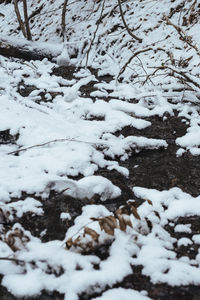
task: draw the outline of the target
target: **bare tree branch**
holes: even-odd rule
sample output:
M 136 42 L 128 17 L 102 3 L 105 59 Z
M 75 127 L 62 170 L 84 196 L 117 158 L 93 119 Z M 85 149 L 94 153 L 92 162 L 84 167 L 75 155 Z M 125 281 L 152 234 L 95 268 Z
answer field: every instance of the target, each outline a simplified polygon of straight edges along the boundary
M 177 74 L 181 76 L 185 79 L 185 82 L 188 82 L 192 84 L 199 89 L 200 89 L 200 84 L 194 80 L 189 76 L 190 75 L 185 73 L 185 72 L 177 70 L 173 68 L 168 66 L 164 66 L 164 68 L 168 69 Z
M 61 35 L 63 39 L 63 43 L 65 41 L 66 31 L 65 32 L 66 28 L 66 19 L 65 21 L 66 17 L 66 10 L 68 2 L 68 0 L 64 0 L 63 8 L 62 11 L 61 26 Z
M 147 49 L 142 49 L 135 52 L 129 59 L 121 69 L 117 77 L 117 81 L 119 78 L 125 70 L 129 64 L 130 64 L 134 57 L 136 57 L 138 54 L 146 52 L 151 50 L 155 50 L 152 48 L 145 48 Z
M 105 0 L 103 2 L 101 11 L 99 19 L 98 18 L 96 29 L 94 33 L 93 38 L 90 44 L 89 48 L 87 52 L 86 59 L 86 68 L 88 64 L 89 55 L 90 51 L 91 51 L 92 45 L 95 39 L 97 31 L 98 31 L 99 25 L 100 25 L 103 13 L 105 4 Z
M 30 29 L 29 24 L 29 20 L 27 10 L 27 1 L 25 0 L 23 0 L 23 4 L 24 18 L 24 23 L 21 17 L 21 15 L 19 11 L 18 4 L 18 0 L 14 0 L 14 5 L 15 11 L 20 28 L 24 36 L 27 40 L 32 40 L 31 32 Z
M 185 26 L 192 23 L 192 18 L 193 20 L 195 6 L 197 2 L 197 0 L 194 0 L 194 1 L 190 7 L 186 12 L 183 17 L 183 22 Z M 187 17 L 188 14 L 188 19 Z
M 197 46 L 198 45 L 195 45 L 192 39 L 192 37 L 187 35 L 186 33 L 180 26 L 176 25 L 173 22 L 172 24 L 171 20 L 165 15 L 163 16 L 166 21 L 167 24 L 173 26 L 175 28 L 179 35 L 180 39 L 186 43 L 191 47 L 194 49 L 195 49 L 196 53 L 200 56 L 200 51 Z
M 30 40 L 32 40 L 32 37 L 29 25 L 29 20 L 27 10 L 27 1 L 25 0 L 23 0 L 24 17 L 24 21 L 26 28 L 27 39 Z
M 98 145 L 96 144 L 103 145 L 106 143 L 96 142 L 92 142 L 84 141 L 75 139 L 71 138 L 73 139 L 67 138 L 63 138 L 59 139 L 51 140 L 51 141 L 40 144 L 35 145 L 24 148 L 19 149 L 11 152 L 8 152 L 7 155 L 15 154 L 13 155 L 20 153 L 20 152 L 28 150 L 34 148 L 45 146 L 51 144 L 51 143 L 64 142 L 68 141 L 80 143 L 84 143 L 92 145 Z
M 121 0 L 118 0 L 119 10 L 120 8 L 120 14 L 124 25 L 126 29 L 130 36 L 141 43 L 142 41 L 142 39 L 137 37 L 137 36 L 132 33 L 125 20 L 123 11 L 122 9 Z
M 175 78 L 177 78 L 188 85 L 189 85 L 189 83 L 196 87 L 199 91 L 200 87 L 200 84 L 196 81 L 188 74 L 187 73 L 180 70 L 178 70 L 172 67 L 165 65 L 161 65 L 163 66 L 150 67 L 155 69 L 153 73 L 148 76 L 150 76 L 154 75 L 158 70 L 170 70 L 171 72 L 171 74 L 167 74 Z M 194 88 L 191 89 L 194 90 Z M 178 75 L 175 75 L 176 74 Z
M 27 38 L 27 35 L 25 27 L 23 21 L 22 21 L 18 6 L 18 0 L 14 0 L 14 5 L 15 11 L 19 25 L 22 32 L 25 38 Z
M 0 257 L 0 260 L 5 260 L 14 262 L 18 264 L 18 263 L 22 263 L 25 264 L 25 261 L 14 258 L 4 257 Z

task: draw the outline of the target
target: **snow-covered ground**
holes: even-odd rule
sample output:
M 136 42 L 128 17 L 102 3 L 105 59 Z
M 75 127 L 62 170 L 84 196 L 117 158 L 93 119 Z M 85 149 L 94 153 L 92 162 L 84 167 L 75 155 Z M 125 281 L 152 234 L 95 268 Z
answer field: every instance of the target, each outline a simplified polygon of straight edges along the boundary
M 125 177 L 129 178 L 129 169 L 122 166 L 122 162 L 128 159 L 131 154 L 146 149 L 168 149 L 167 140 L 149 138 L 142 136 L 126 136 L 117 133 L 127 126 L 141 130 L 151 126 L 151 118 L 158 116 L 164 119 L 176 115 L 184 120 L 188 126 L 187 133 L 174 141 L 179 148 L 176 155 L 180 157 L 186 152 L 195 156 L 200 155 L 200 120 L 199 111 L 200 91 L 199 58 L 200 40 L 198 32 L 199 22 L 199 1 L 124 1 L 123 7 L 127 24 L 143 42 L 134 41 L 126 31 L 121 20 L 117 3 L 107 1 L 69 1 L 66 17 L 67 42 L 63 46 L 60 34 L 61 10 L 63 1 L 36 1 L 30 0 L 29 13 L 41 8 L 40 12 L 31 19 L 31 29 L 34 41 L 27 44 L 36 45 L 41 49 L 45 48 L 58 57 L 52 63 L 46 59 L 39 61 L 26 61 L 0 56 L 0 209 L 1 229 L 0 252 L 0 272 L 3 276 L 2 283 L 12 294 L 18 297 L 39 295 L 43 291 L 64 293 L 65 299 L 76 300 L 83 293 L 100 295 L 97 299 L 145 299 L 150 299 L 146 291 L 112 287 L 132 272 L 132 265 L 143 266 L 142 274 L 150 277 L 153 284 L 166 283 L 172 286 L 189 285 L 200 285 L 200 251 L 193 260 L 186 256 L 178 258 L 174 248 L 200 243 L 200 234 L 193 234 L 190 239 L 183 234 L 192 233 L 190 224 L 177 224 L 178 217 L 200 216 L 200 198 L 191 196 L 177 187 L 162 191 L 133 186 L 129 206 L 117 212 L 111 211 L 104 204 L 106 200 L 119 198 L 122 194 L 121 189 L 106 178 L 96 174 L 99 169 L 115 170 Z M 65 240 L 52 240 L 46 243 L 27 230 L 20 220 L 26 213 L 43 217 L 43 204 L 53 191 L 83 201 L 82 214 L 75 218 L 73 225 L 66 229 Z M 0 36 L 15 45 L 23 42 L 23 36 L 19 30 L 12 4 L 0 4 Z M 54 69 L 63 63 L 79 67 L 70 80 L 55 74 Z M 102 261 L 95 251 L 104 244 L 109 244 L 108 257 Z M 89 95 L 83 96 L 80 89 L 93 82 L 94 88 Z M 166 226 L 175 227 L 173 231 L 182 233 L 181 238 L 175 238 L 167 231 Z M 135 197 L 143 199 L 143 203 L 136 209 L 130 205 Z M 70 211 L 62 211 L 61 219 L 71 219 Z M 105 74 L 110 76 L 109 82 L 98 79 Z M 182 21 L 191 17 L 192 21 L 185 26 Z M 180 26 L 185 33 L 179 31 L 172 24 Z M 91 68 L 85 68 L 87 62 Z M 101 16 L 102 5 L 104 10 Z M 95 203 L 96 196 L 99 202 Z

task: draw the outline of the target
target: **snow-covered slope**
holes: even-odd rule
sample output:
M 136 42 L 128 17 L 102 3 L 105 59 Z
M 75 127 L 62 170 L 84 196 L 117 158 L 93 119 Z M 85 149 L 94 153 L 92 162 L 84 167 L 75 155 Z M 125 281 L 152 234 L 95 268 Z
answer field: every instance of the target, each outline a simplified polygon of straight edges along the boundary
M 115 287 L 127 275 L 132 274 L 132 266 L 142 266 L 143 275 L 149 276 L 153 283 L 165 283 L 176 286 L 192 284 L 200 285 L 199 252 L 193 260 L 188 257 L 177 257 L 177 247 L 199 244 L 199 234 L 193 235 L 189 224 L 179 224 L 179 217 L 200 216 L 199 197 L 193 197 L 176 187 L 163 191 L 131 186 L 132 192 L 129 203 L 115 211 L 116 203 L 111 211 L 102 204 L 106 201 L 123 198 L 122 191 L 119 186 L 98 173 L 101 168 L 109 172 L 116 171 L 128 179 L 130 171 L 121 164 L 132 154 L 145 150 L 167 149 L 168 141 L 158 138 L 122 134 L 122 128 L 129 127 L 139 132 L 151 126 L 151 118 L 157 116 L 164 121 L 171 116 L 181 117 L 188 125 L 187 133 L 175 140 L 178 148 L 177 155 L 181 157 L 187 150 L 193 155 L 200 155 L 200 118 L 199 114 L 200 84 L 199 68 L 200 64 L 199 1 L 148 1 L 123 1 L 122 6 L 125 19 L 132 33 L 143 41 L 132 38 L 125 28 L 121 18 L 117 1 L 69 1 L 66 16 L 66 40 L 64 45 L 60 36 L 62 1 L 29 0 L 28 7 L 33 42 L 26 43 L 30 48 L 37 43 L 40 50 L 46 49 L 55 56 L 55 60 L 27 61 L 0 56 L 0 218 L 1 222 L 0 261 L 0 273 L 4 275 L 2 283 L 11 293 L 18 297 L 39 295 L 43 291 L 58 292 L 69 300 L 79 299 L 84 292 L 89 296 L 95 294 L 101 299 L 150 299 L 145 291 L 137 291 Z M 61 219 L 68 220 L 65 239 L 42 242 L 45 231 L 37 233 L 26 230 L 26 222 L 21 220 L 34 216 L 45 217 L 45 201 L 51 201 L 51 192 L 64 196 L 66 200 L 81 201 L 82 213 L 74 219 L 70 211 L 62 211 Z M 0 37 L 10 43 L 23 45 L 24 39 L 20 31 L 12 4 L 0 4 Z M 98 250 L 103 244 L 107 257 L 101 260 Z M 142 198 L 143 202 L 137 209 L 133 202 L 134 197 Z M 173 228 L 176 223 L 174 231 L 182 234 L 176 239 L 166 226 Z M 185 237 L 183 233 L 190 233 L 192 238 Z M 22 11 L 22 2 L 18 4 Z

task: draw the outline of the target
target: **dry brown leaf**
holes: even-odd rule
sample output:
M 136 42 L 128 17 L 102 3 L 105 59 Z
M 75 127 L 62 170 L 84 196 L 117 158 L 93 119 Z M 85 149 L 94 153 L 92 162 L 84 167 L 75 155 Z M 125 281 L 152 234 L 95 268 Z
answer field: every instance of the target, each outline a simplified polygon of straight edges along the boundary
M 118 224 L 116 218 L 113 216 L 109 216 L 105 217 L 105 218 L 107 222 L 108 222 L 111 227 L 116 228 L 118 227 Z
M 152 222 L 148 219 L 146 217 L 145 220 L 150 231 L 152 230 L 153 226 Z
M 73 242 L 73 246 L 77 247 L 80 246 L 81 239 L 80 234 Z
M 92 217 L 91 220 L 99 223 L 100 229 L 109 235 L 114 237 L 114 232 L 116 228 L 120 229 L 120 230 L 125 232 L 127 227 L 133 227 L 130 216 L 134 216 L 136 220 L 141 220 L 141 218 L 134 203 L 128 202 L 126 206 L 122 206 L 115 211 L 114 215 L 103 217 L 98 218 Z M 66 246 L 69 250 L 72 246 L 78 247 L 85 251 L 90 250 L 97 246 L 99 242 L 99 238 L 100 234 L 95 231 L 95 230 L 91 228 L 86 226 L 82 234 L 78 235 L 75 240 L 71 238 L 66 241 Z M 144 218 L 145 222 L 146 220 L 147 227 L 145 225 L 145 230 L 148 228 L 151 232 L 153 226 L 152 222 L 148 218 Z M 144 229 L 144 221 L 143 223 L 140 222 L 138 225 L 140 224 L 141 227 L 137 229 L 143 234 L 142 232 Z M 160 217 L 159 213 L 155 211 L 154 212 L 156 216 Z M 86 235 L 90 236 L 91 239 L 86 239 Z M 153 203 L 149 200 L 147 200 L 150 205 Z
M 131 213 L 129 205 L 127 206 L 122 207 L 122 208 L 121 211 L 122 209 L 122 214 L 125 215 L 130 215 Z
M 9 236 L 5 238 L 5 241 L 10 248 L 15 252 L 18 250 L 19 250 L 18 247 L 15 246 L 15 241 L 14 237 L 10 234 L 11 235 L 7 235 Z
M 88 227 L 85 227 L 84 232 L 85 234 L 90 235 L 95 242 L 98 242 L 99 234 L 94 230 Z
M 126 223 L 123 217 L 124 216 L 120 214 L 118 215 L 117 216 L 119 221 L 119 225 L 120 229 L 121 230 L 125 232 L 126 230 Z
M 114 234 L 114 229 L 117 228 L 117 223 L 114 217 L 110 216 L 108 217 L 107 217 L 99 219 L 99 223 L 101 230 L 103 230 L 108 234 L 113 236 Z M 112 219 L 113 217 L 114 219 L 114 220 Z
M 119 216 L 117 215 L 122 215 L 122 208 L 118 208 L 115 212 L 115 215 Z
M 147 199 L 147 202 L 151 205 L 153 206 L 153 204 L 151 200 Z
M 132 223 L 129 216 L 123 215 L 123 218 L 127 228 L 127 226 L 128 226 L 132 228 L 132 226 L 133 228 Z
M 160 215 L 157 211 L 153 211 L 158 218 L 161 219 Z
M 130 205 L 130 208 L 132 213 L 136 219 L 141 220 L 141 219 L 138 213 L 136 208 L 132 205 Z
M 28 236 L 24 235 L 24 233 L 21 229 L 17 228 L 15 229 L 9 233 L 7 235 L 4 240 L 11 249 L 15 252 L 21 249 L 26 245 L 24 244 L 30 240 Z
M 72 247 L 73 243 L 73 242 L 72 238 L 69 238 L 66 242 L 66 248 L 69 249 Z
M 128 215 L 128 217 L 131 213 L 129 207 L 120 207 L 122 208 L 118 208 L 115 212 L 116 217 L 118 218 L 118 215 Z

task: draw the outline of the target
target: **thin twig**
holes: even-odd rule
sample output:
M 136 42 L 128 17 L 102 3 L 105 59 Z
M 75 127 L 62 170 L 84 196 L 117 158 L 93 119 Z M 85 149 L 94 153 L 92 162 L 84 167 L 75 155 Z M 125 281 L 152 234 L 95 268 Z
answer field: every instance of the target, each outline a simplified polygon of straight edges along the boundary
M 137 58 L 139 61 L 142 68 L 146 75 L 147 77 L 148 75 L 148 74 L 145 68 L 144 67 L 142 62 L 140 58 L 138 56 Z M 153 86 L 154 84 L 153 82 L 150 77 L 149 80 L 152 84 Z M 144 86 L 145 81 L 143 84 Z M 138 76 L 137 75 L 137 77 L 138 77 Z
M 173 26 L 175 28 L 179 35 L 180 39 L 194 49 L 195 49 L 195 50 L 200 57 L 200 51 L 197 46 L 197 45 L 194 44 L 191 36 L 188 36 L 184 30 L 179 26 L 171 22 L 171 20 L 164 14 L 163 16 L 166 21 L 167 24 Z
M 147 49 L 142 49 L 135 52 L 124 65 L 121 69 L 117 77 L 117 81 L 119 78 L 123 73 L 129 64 L 130 64 L 134 57 L 136 57 L 138 54 L 146 52 L 151 50 L 155 50 L 152 48 L 145 48 Z
M 173 53 L 170 51 L 168 51 L 164 49 L 159 47 L 159 48 L 156 49 L 159 51 L 161 51 L 165 52 L 168 56 L 170 60 L 172 65 L 175 65 L 175 61 Z
M 119 10 L 120 8 L 120 14 L 124 25 L 126 29 L 130 36 L 141 43 L 142 41 L 142 39 L 137 37 L 137 36 L 132 33 L 125 20 L 123 11 L 122 9 L 121 0 L 118 0 Z
M 44 4 L 43 4 L 39 7 L 29 15 L 28 19 L 30 20 L 31 19 L 37 15 L 39 14 L 40 16 L 40 13 L 44 6 Z
M 56 196 L 58 196 L 62 195 L 65 191 L 69 190 L 69 188 L 65 188 L 65 189 L 59 192 L 56 192 Z
M 89 54 L 91 50 L 91 49 L 97 33 L 99 26 L 101 22 L 102 15 L 104 10 L 105 2 L 107 0 L 104 0 L 102 6 L 99 19 L 98 18 L 96 29 L 94 33 L 93 38 L 91 42 L 88 50 L 86 56 L 86 68 L 88 65 Z
M 95 0 L 93 3 L 93 7 L 89 10 L 87 11 L 92 13 L 88 14 L 90 15 L 88 16 L 83 20 L 89 21 L 91 16 L 98 11 L 101 5 L 101 3 L 99 4 L 95 10 L 94 9 L 96 2 L 95 4 Z
M 11 261 L 18 263 L 24 263 L 25 265 L 25 261 L 14 258 L 4 257 L 0 257 L 0 260 L 4 260 Z
M 51 10 L 50 10 L 46 12 L 41 13 L 40 12 L 39 17 L 42 15 L 46 15 L 51 13 L 52 15 L 52 13 L 57 11 L 61 9 L 63 7 L 58 7 L 58 8 Z M 79 2 L 79 0 L 77 0 L 72 2 L 71 2 L 67 5 L 69 6 L 75 3 Z M 35 16 L 35 15 L 39 15 L 37 13 L 33 15 L 31 14 L 32 15 L 28 18 L 31 18 Z
M 20 153 L 20 152 L 28 150 L 34 148 L 45 146 L 51 144 L 51 143 L 62 142 L 68 141 L 80 143 L 84 143 L 92 145 L 96 145 L 97 144 L 102 145 L 106 143 L 96 142 L 90 142 L 86 141 L 78 140 L 67 138 L 60 138 L 62 139 L 57 139 L 47 142 L 40 144 L 35 145 L 24 148 L 19 149 L 11 152 L 6 153 L 7 155 L 16 154 Z
M 155 77 L 155 75 L 157 72 L 158 70 L 159 72 L 159 69 L 155 69 L 157 70 L 154 70 L 154 72 L 150 74 L 148 74 L 143 84 L 143 85 L 148 81 L 150 77 Z M 162 76 L 162 74 L 158 74 L 157 76 Z M 163 76 L 165 75 L 167 74 L 163 74 Z
M 167 70 L 167 69 L 183 77 L 177 77 L 174 75 L 170 75 L 181 80 L 185 79 L 184 84 L 185 82 L 188 86 L 189 84 L 187 83 L 191 83 L 192 84 L 199 89 L 200 89 L 200 84 L 193 80 L 190 76 L 185 73 L 187 72 L 180 71 L 173 68 L 169 66 L 163 65 L 162 66 L 150 67 L 148 68 L 152 68 L 157 69 L 152 73 L 154 74 L 159 70 Z
M 171 67 L 167 66 L 165 67 L 168 69 L 169 69 L 175 73 L 182 76 L 186 81 L 187 82 L 189 82 L 193 84 L 194 86 L 199 88 L 200 90 L 200 84 L 199 84 L 195 81 L 189 76 L 184 73 L 186 72 L 179 71 Z
M 192 20 L 192 15 L 196 4 L 197 2 L 197 0 L 194 0 L 194 1 L 187 11 L 186 12 L 183 17 L 183 19 L 185 23 L 185 25 L 187 25 L 189 21 L 190 25 Z M 188 20 L 186 17 L 189 13 Z

